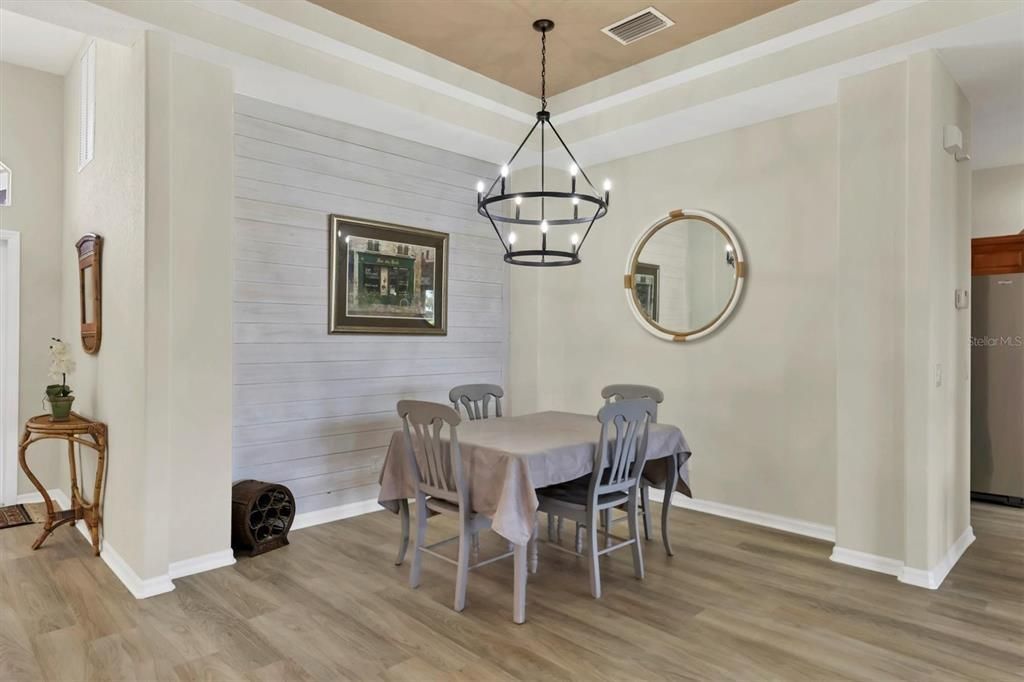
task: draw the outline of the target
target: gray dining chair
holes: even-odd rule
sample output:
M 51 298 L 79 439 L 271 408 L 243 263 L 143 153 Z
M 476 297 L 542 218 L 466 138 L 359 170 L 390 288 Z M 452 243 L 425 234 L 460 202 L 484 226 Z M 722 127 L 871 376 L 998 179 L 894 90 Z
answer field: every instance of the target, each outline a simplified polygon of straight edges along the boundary
M 587 529 L 586 555 L 592 595 L 601 598 L 599 556 L 629 546 L 632 550 L 635 577 L 644 580 L 644 567 L 637 519 L 638 485 L 646 458 L 649 427 L 656 413 L 656 403 L 649 399 L 617 401 L 602 407 L 597 416 L 601 426 L 599 439 L 595 448 L 593 468 L 590 476 L 576 482 L 548 487 L 537 491 L 540 511 L 576 522 L 578 528 Z M 605 540 L 603 548 L 599 547 L 597 532 L 600 517 L 605 511 L 626 505 L 629 528 L 629 538 L 613 537 L 606 525 L 604 530 Z M 557 549 L 583 557 L 579 547 L 574 552 L 553 543 Z M 617 544 L 609 544 L 610 539 L 618 540 Z
M 446 405 L 422 401 L 404 400 L 398 402 L 397 411 L 403 422 L 409 469 L 415 476 L 416 529 L 409 583 L 413 589 L 420 585 L 421 554 L 427 553 L 457 566 L 454 607 L 457 612 L 465 608 L 469 570 L 512 556 L 512 551 L 470 564 L 471 538 L 482 530 L 490 529 L 491 521 L 487 517 L 473 512 L 457 435 L 457 426 L 462 420 L 456 411 Z M 425 546 L 428 511 L 458 519 L 459 535 Z M 458 559 L 454 560 L 434 551 L 437 547 L 455 541 L 459 542 Z M 448 430 L 447 448 L 442 437 L 446 425 Z
M 449 399 L 457 413 L 462 406 L 470 420 L 487 419 L 490 415 L 490 403 L 494 401 L 495 417 L 502 417 L 501 402 L 504 392 L 501 386 L 490 384 L 467 384 L 454 387 L 449 393 Z
M 613 384 L 604 387 L 601 392 L 601 396 L 607 404 L 620 400 L 627 400 L 647 398 L 660 405 L 664 400 L 664 393 L 659 389 L 652 386 L 629 384 Z M 652 523 L 649 493 L 649 486 L 655 484 L 642 476 L 640 484 L 640 507 L 643 517 L 644 538 L 649 541 Z M 662 512 L 662 537 L 666 552 L 670 557 L 674 554 L 670 542 L 668 529 L 669 513 L 670 509 L 668 505 L 663 505 Z M 678 461 L 674 452 L 670 457 L 671 466 L 678 470 Z M 676 477 L 666 478 L 666 486 Z M 657 422 L 657 411 L 651 422 Z

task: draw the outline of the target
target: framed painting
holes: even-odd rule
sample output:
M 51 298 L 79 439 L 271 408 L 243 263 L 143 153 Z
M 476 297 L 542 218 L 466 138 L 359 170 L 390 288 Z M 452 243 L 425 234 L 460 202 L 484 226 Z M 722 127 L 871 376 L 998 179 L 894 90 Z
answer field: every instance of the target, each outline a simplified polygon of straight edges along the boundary
M 659 305 L 660 265 L 637 263 L 635 274 L 635 290 L 642 309 L 651 320 L 658 321 Z
M 448 234 L 405 226 L 335 215 L 329 216 L 329 333 L 447 335 Z

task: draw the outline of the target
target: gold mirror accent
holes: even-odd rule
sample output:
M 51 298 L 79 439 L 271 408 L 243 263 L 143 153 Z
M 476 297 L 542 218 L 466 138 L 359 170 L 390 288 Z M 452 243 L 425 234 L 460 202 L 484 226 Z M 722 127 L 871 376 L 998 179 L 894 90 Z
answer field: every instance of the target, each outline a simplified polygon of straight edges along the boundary
M 102 278 L 102 236 L 90 233 L 83 236 L 75 245 L 78 256 L 78 263 L 80 287 L 80 323 L 83 348 L 87 354 L 95 354 L 99 351 L 102 334 L 102 312 L 101 308 L 102 292 L 101 286 Z
M 658 338 L 676 342 L 690 341 L 708 335 L 724 324 L 737 305 L 747 273 L 747 266 L 737 237 L 724 220 L 708 212 L 697 210 L 674 210 L 648 228 L 637 240 L 629 255 L 624 281 L 627 304 L 641 325 Z

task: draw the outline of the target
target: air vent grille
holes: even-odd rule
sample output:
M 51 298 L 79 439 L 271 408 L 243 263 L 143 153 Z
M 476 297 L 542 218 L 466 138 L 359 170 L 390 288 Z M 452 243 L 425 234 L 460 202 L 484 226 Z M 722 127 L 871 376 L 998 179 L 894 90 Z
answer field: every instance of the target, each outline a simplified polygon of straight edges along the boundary
M 640 12 L 629 16 L 620 21 L 606 27 L 602 31 L 623 45 L 628 45 L 673 25 L 675 23 L 652 6 Z

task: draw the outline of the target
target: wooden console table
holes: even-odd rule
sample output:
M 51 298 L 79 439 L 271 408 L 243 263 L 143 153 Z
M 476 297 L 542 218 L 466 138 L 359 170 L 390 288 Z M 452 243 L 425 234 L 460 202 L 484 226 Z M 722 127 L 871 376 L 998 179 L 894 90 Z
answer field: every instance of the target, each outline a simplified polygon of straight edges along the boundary
M 32 545 L 32 549 L 38 549 L 49 535 L 58 527 L 64 524 L 84 520 L 89 529 L 95 556 L 100 554 L 100 535 L 103 481 L 104 477 L 107 442 L 107 428 L 104 423 L 93 421 L 73 412 L 68 421 L 52 421 L 50 415 L 39 415 L 28 420 L 19 449 L 19 465 L 31 482 L 41 494 L 46 506 L 47 518 L 42 532 Z M 71 509 L 57 511 L 46 489 L 28 467 L 26 460 L 26 453 L 29 445 L 46 439 L 59 439 L 67 441 L 69 466 L 71 481 Z M 94 450 L 97 455 L 96 474 L 91 502 L 87 503 L 83 500 L 79 487 L 75 453 L 75 444 Z

